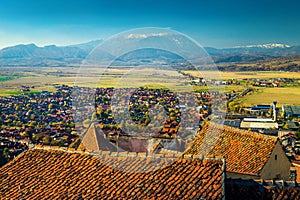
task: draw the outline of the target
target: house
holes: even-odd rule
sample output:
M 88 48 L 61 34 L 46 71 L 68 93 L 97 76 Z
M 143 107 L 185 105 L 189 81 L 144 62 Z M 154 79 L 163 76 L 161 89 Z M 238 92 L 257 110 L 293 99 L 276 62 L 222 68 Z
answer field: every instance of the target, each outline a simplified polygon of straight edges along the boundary
M 107 136 L 101 128 L 99 124 L 92 123 L 85 133 L 84 133 L 82 137 L 82 141 L 78 148 L 81 150 L 85 150 L 91 152 L 109 151 L 112 152 L 122 152 L 126 151 L 131 152 L 149 152 L 152 150 L 151 147 L 153 144 L 157 144 L 161 141 L 157 139 L 152 139 L 140 137 L 135 137 L 123 135 L 118 135 L 111 137 L 108 133 Z
M 119 151 L 123 151 L 123 150 L 117 147 L 117 146 L 110 142 L 108 138 L 107 139 L 105 135 L 102 130 L 101 132 L 100 129 L 101 129 L 99 125 L 95 125 L 93 122 L 84 134 L 83 132 L 82 140 L 81 145 L 80 143 L 79 149 L 96 152 L 103 151 L 109 151 L 114 152 Z
M 272 129 L 276 129 L 277 131 L 278 127 L 278 123 L 276 122 L 260 121 L 247 121 L 243 120 L 240 125 L 240 128 L 243 129 L 250 129 L 254 131 L 255 130 L 259 130 Z
M 292 163 L 292 169 L 295 170 L 296 177 L 294 178 L 296 178 L 296 182 L 300 183 L 300 155 L 296 155 L 295 158 L 295 159 Z
M 278 123 L 272 119 L 268 119 L 252 118 L 245 118 L 241 121 L 240 128 L 242 129 L 254 131 L 258 131 L 263 133 L 277 135 L 278 133 Z
M 294 147 L 295 143 L 297 140 L 297 138 L 295 134 L 291 132 L 286 133 L 288 134 L 283 135 L 280 137 L 279 137 L 283 146 L 287 146 Z
M 208 159 L 191 158 L 161 157 L 149 157 L 135 153 L 131 155 L 113 154 L 109 152 L 100 152 L 99 154 L 83 152 L 74 152 L 58 149 L 54 150 L 46 149 L 31 149 L 15 158 L 15 159 L 0 169 L 0 193 L 1 199 L 105 199 L 109 200 L 116 199 L 215 199 L 225 199 L 225 176 L 224 172 L 225 166 L 224 159 L 206 158 Z
M 257 106 L 252 106 L 252 108 L 250 109 L 255 110 L 263 110 L 267 112 L 270 110 L 271 106 L 269 105 L 255 105 Z
M 199 131 L 198 135 L 184 153 L 186 155 L 203 155 L 209 157 L 223 157 L 226 161 L 226 174 L 227 178 L 259 179 L 279 179 L 288 180 L 290 175 L 290 168 L 291 164 L 284 152 L 277 137 L 266 135 L 221 125 L 212 122 L 208 122 L 203 127 L 201 131 Z M 209 147 L 208 149 L 204 147 Z
M 295 117 L 300 118 L 300 106 L 292 106 L 284 105 L 286 106 L 282 106 L 282 110 L 284 114 L 284 117 Z
M 226 125 L 227 126 L 238 128 L 240 128 L 241 120 L 239 119 L 227 119 L 223 120 L 216 119 L 212 120 L 217 123 Z
M 295 121 L 287 121 L 286 124 L 287 125 L 289 130 L 296 131 L 300 128 L 299 122 Z
M 296 141 L 294 144 L 294 150 L 296 154 L 300 155 L 300 141 Z
M 257 131 L 268 134 L 272 134 L 277 135 L 278 133 L 278 128 L 279 126 L 277 122 L 277 110 L 276 106 L 277 102 L 275 101 L 269 105 L 261 105 L 253 106 L 251 109 L 251 111 L 267 112 L 272 108 L 272 118 L 244 118 L 241 123 L 240 126 L 241 129 L 245 129 L 247 130 L 249 129 L 253 131 Z

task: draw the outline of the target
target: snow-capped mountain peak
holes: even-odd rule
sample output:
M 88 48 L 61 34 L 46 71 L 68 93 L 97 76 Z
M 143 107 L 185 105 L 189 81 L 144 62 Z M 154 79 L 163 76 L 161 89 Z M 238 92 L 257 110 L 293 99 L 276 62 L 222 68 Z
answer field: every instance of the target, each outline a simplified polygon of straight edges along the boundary
M 232 47 L 235 48 L 263 48 L 267 49 L 278 48 L 288 48 L 292 47 L 289 45 L 278 43 L 271 43 L 269 44 L 262 44 L 254 45 L 240 46 Z

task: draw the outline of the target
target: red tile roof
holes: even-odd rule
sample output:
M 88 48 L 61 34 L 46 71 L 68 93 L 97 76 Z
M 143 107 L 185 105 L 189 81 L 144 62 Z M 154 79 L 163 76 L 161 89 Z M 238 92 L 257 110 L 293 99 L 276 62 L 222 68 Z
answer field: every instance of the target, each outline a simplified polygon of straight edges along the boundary
M 97 156 L 85 153 L 70 153 L 59 150 L 47 150 L 33 149 L 22 154 L 0 169 L 0 193 L 1 199 L 69 199 L 175 199 L 199 199 L 202 197 L 205 199 L 220 199 L 224 198 L 224 170 L 224 162 L 220 159 L 180 159 L 176 158 L 164 159 L 154 159 L 151 157 L 136 157 L 134 153 L 126 157 L 104 154 Z M 137 173 L 142 171 L 146 173 Z
M 254 175 L 258 175 L 260 171 L 264 166 L 268 160 L 277 142 L 277 138 L 273 136 L 268 136 L 261 134 L 220 125 L 212 122 L 209 122 L 204 126 L 190 146 L 186 151 L 185 154 L 200 155 L 198 154 L 203 153 L 209 157 L 222 157 L 226 159 L 226 171 L 231 172 L 247 174 Z M 210 143 L 206 141 L 210 139 Z
M 293 162 L 292 165 L 294 166 L 290 168 L 294 170 L 296 171 L 296 182 L 299 183 L 300 183 L 300 163 Z

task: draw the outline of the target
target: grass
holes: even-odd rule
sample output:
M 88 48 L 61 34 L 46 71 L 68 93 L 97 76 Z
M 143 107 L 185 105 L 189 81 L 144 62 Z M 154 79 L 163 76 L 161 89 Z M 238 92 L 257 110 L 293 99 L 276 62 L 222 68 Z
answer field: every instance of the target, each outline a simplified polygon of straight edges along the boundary
M 17 91 L 16 89 L 1 88 L 0 89 L 0 96 L 4 96 L 5 98 L 5 96 L 18 95 L 23 93 L 21 91 Z
M 0 75 L 0 82 L 3 82 L 15 79 L 20 78 L 20 76 L 12 75 L 13 76 L 4 75 Z
M 0 82 L 7 81 L 7 80 L 11 80 L 12 78 L 13 77 L 5 76 L 0 76 Z
M 287 105 L 300 105 L 300 88 L 293 87 L 295 88 L 258 88 L 258 92 L 248 95 L 241 99 L 240 100 L 241 104 L 243 104 L 246 106 L 248 106 L 260 104 L 269 104 L 274 101 L 278 101 L 278 106 Z

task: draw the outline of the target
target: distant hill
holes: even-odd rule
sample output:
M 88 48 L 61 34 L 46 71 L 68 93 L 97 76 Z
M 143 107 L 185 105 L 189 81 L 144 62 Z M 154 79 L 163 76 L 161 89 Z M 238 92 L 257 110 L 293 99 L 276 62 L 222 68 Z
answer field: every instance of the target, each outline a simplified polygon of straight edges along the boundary
M 288 56 L 276 58 L 264 59 L 259 61 L 253 62 L 243 62 L 237 63 L 227 62 L 217 63 L 218 69 L 221 71 L 283 71 L 296 72 L 300 72 L 300 55 L 296 55 L 298 56 Z
M 89 52 L 99 45 L 104 41 L 102 40 L 92 40 L 94 41 L 90 41 L 86 43 L 77 44 L 73 45 L 68 46 L 70 47 L 76 47 L 86 51 Z
M 77 64 L 81 62 L 95 47 L 102 42 L 98 39 L 97 41 L 93 41 L 86 43 L 76 45 L 64 46 L 48 45 L 50 46 L 39 47 L 34 44 L 26 44 L 28 45 L 23 44 L 10 47 L 4 48 L 0 51 L 0 65 L 5 66 L 62 66 L 70 64 Z
M 295 56 L 300 54 L 300 46 L 291 46 L 283 44 L 265 44 L 261 45 L 256 45 L 242 46 L 230 48 L 221 49 L 211 48 L 209 47 L 205 48 L 209 55 L 211 55 L 216 63 L 230 62 L 232 63 L 237 62 L 235 63 L 246 62 L 252 62 L 259 61 L 267 59 L 277 58 L 289 56 Z
M 139 64 L 148 65 L 153 65 L 156 67 L 162 66 L 163 67 L 168 66 L 173 68 L 174 69 L 178 69 L 183 70 L 181 69 L 190 70 L 195 70 L 196 68 L 190 63 L 180 56 L 164 50 L 151 48 L 148 48 L 144 49 L 139 49 L 128 53 L 116 59 L 112 64 L 113 65 L 119 66 L 134 65 L 141 65 Z
M 50 46 L 39 47 L 34 44 L 22 44 L 10 47 L 7 47 L 0 50 L 0 66 L 62 66 L 79 65 L 89 54 L 93 49 L 103 42 L 102 40 L 95 40 L 86 43 L 64 46 L 48 45 Z M 300 46 L 291 46 L 283 44 L 263 44 L 261 45 L 257 45 L 241 46 L 230 48 L 219 49 L 210 47 L 204 47 L 205 50 L 217 64 L 222 63 L 244 63 L 255 62 L 277 58 L 300 55 Z M 138 62 L 143 63 L 154 61 L 158 63 L 171 62 L 179 62 L 184 63 L 182 57 L 169 53 L 152 49 L 153 50 L 146 49 L 148 50 L 140 50 L 133 53 L 124 55 L 115 62 L 124 65 L 127 61 L 127 64 L 138 63 Z M 172 45 L 172 40 L 176 40 L 180 45 L 181 38 L 148 37 L 140 41 L 141 44 L 149 43 L 153 44 L 161 42 Z M 103 58 L 110 59 L 114 59 L 113 56 L 103 52 L 101 52 Z M 183 49 L 182 53 L 186 54 L 189 49 Z M 197 49 L 191 45 L 191 52 Z

